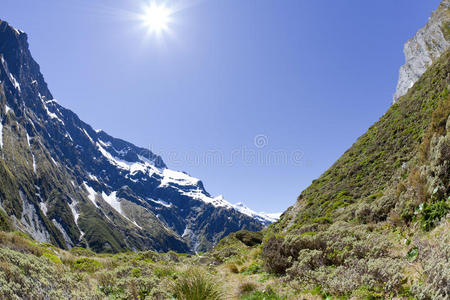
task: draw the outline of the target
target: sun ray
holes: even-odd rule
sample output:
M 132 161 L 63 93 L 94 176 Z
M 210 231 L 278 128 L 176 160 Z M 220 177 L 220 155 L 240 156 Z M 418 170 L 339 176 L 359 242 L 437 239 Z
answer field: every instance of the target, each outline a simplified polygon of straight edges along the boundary
M 163 32 L 168 30 L 168 26 L 171 21 L 172 10 L 163 4 L 152 3 L 145 7 L 143 15 L 141 17 L 145 26 L 149 29 L 150 32 L 159 33 Z

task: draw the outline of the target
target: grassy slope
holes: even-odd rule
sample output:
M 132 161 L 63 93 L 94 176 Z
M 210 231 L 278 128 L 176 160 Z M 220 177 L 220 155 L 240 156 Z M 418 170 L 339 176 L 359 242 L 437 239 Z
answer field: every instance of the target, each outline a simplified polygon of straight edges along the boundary
M 448 89 L 450 68 L 449 63 L 450 53 L 447 52 L 433 67 L 429 69 L 415 85 L 396 104 L 392 105 L 385 115 L 362 136 L 356 142 L 335 164 L 301 193 L 295 208 L 289 208 L 296 213 L 286 213 L 277 224 L 272 227 L 274 231 L 279 232 L 292 225 L 288 230 L 298 229 L 307 224 L 324 224 L 333 222 L 334 218 L 341 213 L 343 208 L 362 201 L 372 202 L 381 197 L 384 193 L 394 175 L 415 157 L 423 140 L 424 134 L 431 123 L 432 113 L 441 102 L 448 101 Z M 380 212 L 380 220 L 385 219 L 387 215 Z
M 326 172 L 300 195 L 297 203 L 286 212 L 279 221 L 267 230 L 262 255 L 266 269 L 281 276 L 299 292 L 317 290 L 322 294 L 343 297 L 390 297 L 394 296 L 444 299 L 450 296 L 449 279 L 450 229 L 449 225 L 450 199 L 450 101 L 449 91 L 450 75 L 450 51 L 445 54 L 433 64 L 415 85 Z

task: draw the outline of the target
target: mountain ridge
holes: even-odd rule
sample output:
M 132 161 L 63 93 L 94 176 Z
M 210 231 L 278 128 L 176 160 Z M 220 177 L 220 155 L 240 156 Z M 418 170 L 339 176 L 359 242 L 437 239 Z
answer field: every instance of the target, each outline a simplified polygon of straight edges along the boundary
M 146 249 L 188 251 L 202 251 L 208 249 L 224 236 L 240 229 L 260 230 L 275 219 L 250 211 L 241 212 L 238 207 L 219 197 L 212 197 L 205 189 L 201 181 L 184 173 L 168 169 L 161 157 L 146 149 L 113 137 L 101 130 L 96 130 L 78 118 L 76 114 L 60 105 L 53 97 L 40 71 L 39 65 L 34 61 L 28 48 L 27 35 L 2 21 L 0 25 L 0 42 L 2 97 L 1 131 L 3 166 L 20 193 L 12 191 L 3 194 L 0 202 L 19 228 L 29 233 L 36 239 L 54 243 L 64 248 L 79 245 L 90 247 L 97 251 L 122 251 L 126 249 Z M 26 210 L 20 207 L 23 203 L 29 203 Z

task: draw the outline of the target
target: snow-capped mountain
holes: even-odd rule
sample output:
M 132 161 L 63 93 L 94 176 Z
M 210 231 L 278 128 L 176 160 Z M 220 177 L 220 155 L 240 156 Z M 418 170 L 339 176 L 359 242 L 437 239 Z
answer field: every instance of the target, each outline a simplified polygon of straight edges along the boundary
M 232 205 L 221 197 L 212 197 L 205 189 L 201 181 L 185 173 L 168 169 L 161 157 L 148 150 L 111 136 L 101 130 L 96 130 L 79 119 L 76 114 L 58 104 L 48 89 L 38 65 L 33 59 L 28 48 L 27 35 L 0 21 L 0 207 L 13 219 L 16 226 L 38 240 L 50 242 L 64 248 L 69 248 L 77 245 L 86 246 L 96 251 L 116 252 L 131 249 L 154 249 L 160 251 L 201 251 L 209 248 L 229 233 L 242 229 L 257 230 L 276 220 L 276 216 L 256 213 L 241 204 Z
M 277 221 L 280 217 L 282 213 L 272 213 L 258 212 L 260 213 L 255 212 L 246 206 L 241 202 L 238 203 L 234 205 L 233 204 L 233 208 L 244 214 L 253 218 L 264 224 L 268 225 Z

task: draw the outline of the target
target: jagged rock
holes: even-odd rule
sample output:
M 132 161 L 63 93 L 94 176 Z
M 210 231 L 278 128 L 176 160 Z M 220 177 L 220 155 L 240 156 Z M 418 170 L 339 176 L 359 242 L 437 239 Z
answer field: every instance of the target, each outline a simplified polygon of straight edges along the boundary
M 399 74 L 399 79 L 396 91 L 393 97 L 393 104 L 410 89 L 413 85 L 422 75 L 435 59 L 440 57 L 450 46 L 450 0 L 444 0 L 435 12 L 433 12 L 426 25 L 418 31 L 414 37 L 407 41 L 404 47 L 404 51 L 406 62 L 400 69 Z

